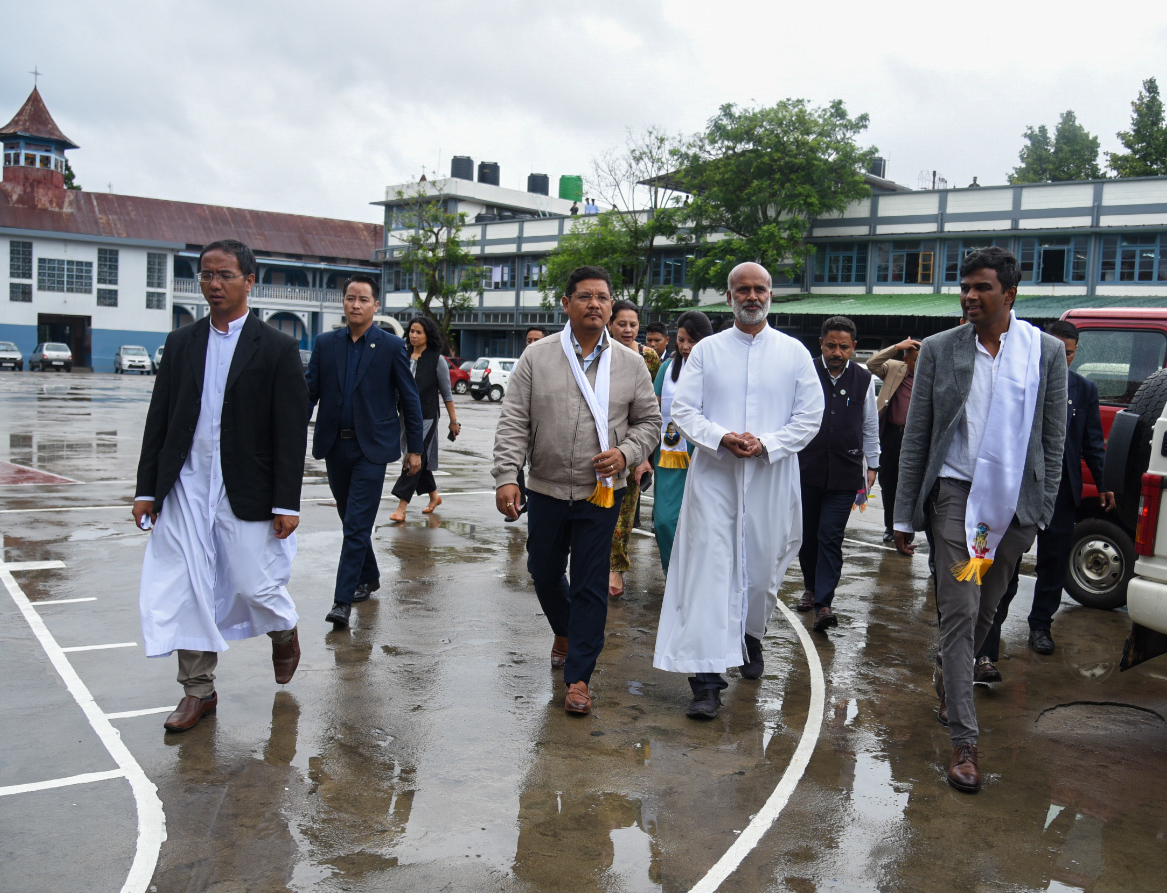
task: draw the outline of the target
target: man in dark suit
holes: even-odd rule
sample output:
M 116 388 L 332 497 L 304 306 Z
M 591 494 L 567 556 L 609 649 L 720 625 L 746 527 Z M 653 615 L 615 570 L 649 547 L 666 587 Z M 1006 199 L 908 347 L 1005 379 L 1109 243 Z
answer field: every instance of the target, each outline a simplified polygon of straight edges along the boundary
M 1039 527 L 1050 524 L 1060 481 L 1066 426 L 1066 361 L 1063 343 L 1017 319 L 1012 312 L 1020 276 L 1016 258 L 1003 248 L 991 247 L 970 252 L 961 263 L 961 306 L 968 323 L 927 338 L 922 343 L 902 445 L 894 524 L 897 550 L 911 554 L 913 531 L 930 526 L 936 555 L 936 590 L 943 668 L 936 681 L 953 747 L 948 774 L 948 782 L 962 792 L 977 792 L 981 785 L 977 749 L 979 735 L 973 693 L 973 657 L 985 637 L 1018 559 L 1031 545 Z
M 1101 480 L 1105 451 L 1105 442 L 1101 421 L 1097 385 L 1071 369 L 1068 373 L 1067 431 L 1063 460 L 1062 476 L 1051 521 L 1037 536 L 1036 581 L 1032 608 L 1028 618 L 1030 629 L 1028 646 L 1040 655 L 1052 654 L 1055 647 L 1051 631 L 1053 616 L 1059 605 L 1069 561 L 1077 509 L 1081 504 L 1083 484 L 1082 463 L 1086 464 L 1096 482 Z M 974 680 L 985 683 L 1001 681 L 1001 674 L 995 665 L 998 660 L 1001 629 L 1018 588 L 1020 561 L 997 609 L 992 628 L 977 655 Z M 1047 325 L 1046 331 L 1064 344 L 1068 364 L 1072 364 L 1077 348 L 1079 335 L 1077 327 L 1068 321 L 1060 320 Z M 1114 493 L 1108 491 L 1098 493 L 1103 511 L 1112 511 L 1115 505 Z
M 163 725 L 170 731 L 186 731 L 217 709 L 214 675 L 218 652 L 227 650 L 227 641 L 269 634 L 276 682 L 290 682 L 300 657 L 295 607 L 286 589 L 294 556 L 306 443 L 307 391 L 296 341 L 250 314 L 247 301 L 256 277 L 256 261 L 250 249 L 240 241 L 224 240 L 206 246 L 200 257 L 199 281 L 211 315 L 170 333 L 152 394 L 143 437 L 133 515 L 140 528 L 153 530 L 144 560 L 140 599 L 146 656 L 161 657 L 176 651 L 185 696 Z
M 398 420 L 398 406 L 404 419 L 409 473 L 420 472 L 422 444 L 422 411 L 404 340 L 372 324 L 379 306 L 377 281 L 368 275 L 356 274 L 347 283 L 343 300 L 347 326 L 318 336 L 306 374 L 309 394 L 309 411 L 319 401 L 312 451 L 313 457 L 326 460 L 329 482 L 343 526 L 344 536 L 332 606 L 325 619 L 339 629 L 348 626 L 353 603 L 365 601 L 379 586 L 379 571 L 372 544 L 372 531 L 382 494 L 387 464 L 400 458 L 401 431 Z

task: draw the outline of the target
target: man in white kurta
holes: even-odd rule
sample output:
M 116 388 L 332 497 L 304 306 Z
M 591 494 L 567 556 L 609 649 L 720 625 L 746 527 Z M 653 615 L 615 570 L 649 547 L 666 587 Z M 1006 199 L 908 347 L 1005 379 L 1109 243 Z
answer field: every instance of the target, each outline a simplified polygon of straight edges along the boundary
M 689 680 L 695 697 L 687 713 L 696 718 L 714 718 L 720 705 L 719 691 L 728 685 L 720 675 L 730 666 L 743 666 L 743 675 L 756 679 L 762 672 L 761 640 L 776 603 L 779 584 L 801 544 L 801 515 L 798 452 L 817 434 L 825 401 L 809 352 L 800 343 L 766 325 L 771 285 L 769 274 L 758 264 L 741 264 L 731 273 L 729 298 L 737 324 L 696 344 L 681 374 L 672 406 L 673 420 L 689 442 L 697 446 L 687 480 L 663 602 L 654 661 L 656 668 L 697 674 Z

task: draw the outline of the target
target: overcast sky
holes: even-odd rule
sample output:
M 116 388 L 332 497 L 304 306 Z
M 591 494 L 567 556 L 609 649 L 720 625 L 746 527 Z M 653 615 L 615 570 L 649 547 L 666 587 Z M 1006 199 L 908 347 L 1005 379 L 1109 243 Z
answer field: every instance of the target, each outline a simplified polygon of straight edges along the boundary
M 7 3 L 0 22 L 0 124 L 16 112 L 33 85 L 29 70 L 39 67 L 41 92 L 62 131 L 81 147 L 69 156 L 84 189 L 380 222 L 384 187 L 448 168 L 454 153 L 501 163 L 502 185 L 524 190 L 528 172 L 548 173 L 554 190 L 560 174 L 590 174 L 592 158 L 623 142 L 626 130 L 656 125 L 673 132 L 697 132 L 724 102 L 767 105 L 791 96 L 822 104 L 841 97 L 851 113 L 871 115 L 866 140 L 888 159 L 888 177 L 916 189 L 921 171 L 937 170 L 953 186 L 1006 183 L 1027 125 L 1054 124 L 1067 108 L 1112 151 L 1144 78 L 1156 76 L 1167 93 L 1167 6 L 1122 0 L 1088 8 L 1017 0 L 1007 5 L 921 2 L 791 3 L 690 0 L 606 0 L 569 4 L 549 0 L 262 2 L 209 2 L 56 0 L 52 3 Z

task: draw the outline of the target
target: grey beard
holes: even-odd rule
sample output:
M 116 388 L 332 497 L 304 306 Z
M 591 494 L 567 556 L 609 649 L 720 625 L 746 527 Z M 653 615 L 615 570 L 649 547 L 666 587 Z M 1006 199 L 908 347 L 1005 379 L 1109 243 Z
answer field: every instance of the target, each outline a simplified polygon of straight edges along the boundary
M 743 308 L 743 305 L 736 302 L 733 305 L 733 312 L 736 320 L 746 325 L 755 325 L 765 320 L 768 314 L 770 303 L 768 300 L 758 311 L 748 311 Z

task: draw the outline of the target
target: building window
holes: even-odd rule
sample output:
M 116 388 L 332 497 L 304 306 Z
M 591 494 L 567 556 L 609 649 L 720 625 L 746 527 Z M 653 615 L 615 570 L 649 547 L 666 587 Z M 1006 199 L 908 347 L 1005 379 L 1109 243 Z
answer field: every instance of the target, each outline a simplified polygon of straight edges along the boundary
M 101 285 L 118 285 L 119 267 L 119 251 L 115 249 L 98 248 L 97 284 Z
M 167 310 L 167 297 L 165 292 L 160 292 L 146 291 L 146 309 Z
M 98 288 L 96 294 L 96 304 L 100 307 L 118 307 L 118 289 Z
M 666 286 L 687 287 L 691 286 L 689 271 L 694 256 L 690 254 L 673 252 L 662 252 L 653 255 L 651 271 L 651 285 L 656 286 Z
M 1103 237 L 1100 270 L 1100 282 L 1167 282 L 1167 235 L 1157 234 L 1126 234 Z
M 93 293 L 93 262 L 46 258 L 37 258 L 37 289 L 43 291 L 88 294 Z
M 513 288 L 515 279 L 515 261 L 513 258 L 483 265 L 483 272 L 482 289 L 487 290 L 501 290 Z
M 949 240 L 944 243 L 941 252 L 944 259 L 944 282 L 955 284 L 960 282 L 959 268 L 962 261 L 971 252 L 978 249 L 993 246 L 1009 249 L 1009 237 L 1004 238 L 968 240 Z
M 934 254 L 931 248 L 931 243 L 911 242 L 885 242 L 876 244 L 876 282 L 881 283 L 910 284 L 930 284 L 933 280 L 933 266 Z
M 543 285 L 543 281 L 546 274 L 547 266 L 543 259 L 526 258 L 523 262 L 523 288 L 539 288 Z
M 147 288 L 156 289 L 167 289 L 167 255 L 160 253 L 147 253 Z
M 1025 238 L 1020 240 L 1019 263 L 1021 282 L 1055 284 L 1086 281 L 1087 238 L 1083 236 L 1067 237 L 1051 237 Z
M 817 246 L 814 258 L 814 283 L 865 284 L 867 271 L 867 245 L 863 243 L 834 243 Z
M 412 271 L 404 270 L 400 262 L 385 264 L 383 278 L 385 292 L 412 291 Z
M 14 282 L 10 284 L 10 301 L 15 302 L 32 303 L 32 287 L 31 283 L 18 283 Z
M 10 242 L 10 279 L 32 280 L 32 242 L 14 240 Z

